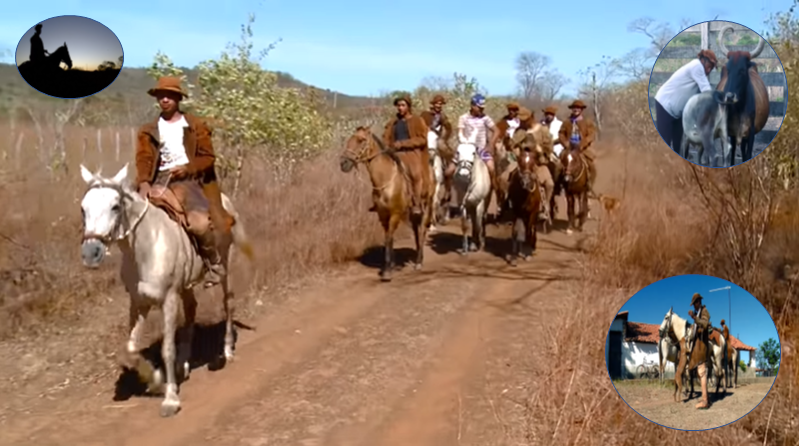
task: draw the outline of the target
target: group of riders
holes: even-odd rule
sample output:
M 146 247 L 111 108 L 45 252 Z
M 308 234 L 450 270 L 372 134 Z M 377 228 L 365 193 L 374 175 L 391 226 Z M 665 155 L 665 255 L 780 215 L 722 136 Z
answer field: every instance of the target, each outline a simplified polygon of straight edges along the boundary
M 568 155 L 580 156 L 587 166 L 589 191 L 593 193 L 593 184 L 596 178 L 595 155 L 592 147 L 596 134 L 594 122 L 583 113 L 586 107 L 584 101 L 576 100 L 569 105 L 570 115 L 564 122 L 557 118 L 557 106 L 551 105 L 543 109 L 543 119 L 537 121 L 532 111 L 514 102 L 507 103 L 507 114 L 497 121 L 485 113 L 486 97 L 477 93 L 471 98 L 469 110 L 457 119 L 457 140 L 459 144 L 473 144 L 489 172 L 493 189 L 497 192 L 499 215 L 510 206 L 500 177 L 513 169 L 512 161 L 520 156 L 521 151 L 535 152 L 536 176 L 543 191 L 542 207 L 539 218 L 547 221 L 550 217 L 550 201 L 559 193 Z M 431 166 L 436 155 L 444 162 L 444 193 L 443 202 L 449 201 L 453 176 L 456 170 L 456 151 L 448 144 L 453 135 L 453 125 L 444 111 L 446 100 L 442 95 L 436 95 L 430 102 L 430 108 L 415 116 L 411 98 L 407 96 L 396 97 L 393 103 L 397 110 L 396 115 L 386 124 L 383 139 L 385 146 L 393 150 L 403 162 L 411 187 L 411 214 L 421 214 L 422 197 L 433 190 Z M 428 132 L 436 133 L 435 144 L 427 137 Z M 375 205 L 369 211 L 376 211 Z
M 187 97 L 179 78 L 164 76 L 147 93 L 156 99 L 161 109 L 159 116 L 139 129 L 136 152 L 136 182 L 139 193 L 162 207 L 188 231 L 207 267 L 206 286 L 217 284 L 226 271 L 216 241 L 230 230 L 235 221 L 224 209 L 215 171 L 215 157 L 210 129 L 200 118 L 180 111 L 180 102 Z M 570 104 L 571 116 L 562 123 L 556 116 L 556 106 L 545 107 L 543 120 L 537 122 L 530 110 L 514 102 L 507 104 L 508 113 L 497 122 L 485 113 L 486 97 L 477 93 L 471 99 L 470 109 L 458 119 L 457 129 L 459 142 L 475 144 L 479 156 L 487 165 L 495 191 L 500 191 L 495 165 L 497 148 L 500 144 L 510 153 L 518 157 L 521 150 L 537 151 L 537 178 L 546 194 L 544 204 L 548 206 L 566 164 L 569 152 L 581 156 L 588 166 L 590 188 L 595 178 L 594 155 L 591 146 L 595 138 L 594 123 L 582 113 L 587 106 L 579 99 Z M 431 102 L 430 108 L 418 116 L 412 113 L 412 101 L 407 95 L 393 100 L 398 112 L 385 126 L 383 143 L 402 160 L 410 184 L 411 214 L 421 214 L 423 191 L 434 191 L 427 132 L 434 132 L 439 136 L 438 153 L 445 164 L 445 189 L 448 196 L 456 165 L 453 153 L 446 144 L 452 134 L 452 125 L 444 112 L 445 98 L 438 94 Z M 545 210 L 540 217 L 549 218 Z M 537 139 L 531 138 L 537 128 Z M 541 133 L 542 126 L 549 130 Z

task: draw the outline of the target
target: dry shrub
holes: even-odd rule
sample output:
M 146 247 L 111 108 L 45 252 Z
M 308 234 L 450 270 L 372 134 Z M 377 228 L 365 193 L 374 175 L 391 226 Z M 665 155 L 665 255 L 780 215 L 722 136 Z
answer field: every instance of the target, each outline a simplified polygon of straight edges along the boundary
M 48 170 L 42 162 L 41 152 L 52 146 L 55 136 L 52 132 L 43 134 L 28 126 L 17 126 L 14 132 L 6 125 L 1 133 L 10 136 L 0 142 L 0 154 L 5 154 L 4 170 L 0 172 L 0 202 L 4 211 L 0 216 L 0 339 L 16 334 L 32 334 L 42 329 L 74 326 L 85 309 L 98 299 L 122 289 L 117 277 L 119 254 L 114 248 L 107 264 L 98 271 L 87 273 L 80 262 L 80 199 L 85 188 L 77 168 L 81 160 L 91 169 L 102 166 L 104 174 L 111 175 L 132 157 L 129 129 L 118 129 L 124 148 L 117 162 L 115 145 L 117 130 L 106 128 L 100 131 L 102 153 L 97 153 L 97 130 L 66 126 L 65 131 L 68 171 Z M 342 174 L 338 166 L 338 149 L 331 149 L 301 166 L 286 182 L 278 183 L 270 173 L 275 169 L 269 163 L 253 158 L 245 167 L 240 192 L 235 199 L 256 252 L 255 276 L 249 284 L 260 290 L 280 287 L 290 281 L 316 273 L 323 268 L 358 257 L 368 247 L 377 243 L 381 234 L 374 215 L 366 212 L 369 206 L 368 181 L 362 177 Z M 21 151 L 15 149 L 21 133 L 22 137 Z M 40 135 L 43 148 L 36 147 Z M 84 154 L 84 142 L 88 147 Z

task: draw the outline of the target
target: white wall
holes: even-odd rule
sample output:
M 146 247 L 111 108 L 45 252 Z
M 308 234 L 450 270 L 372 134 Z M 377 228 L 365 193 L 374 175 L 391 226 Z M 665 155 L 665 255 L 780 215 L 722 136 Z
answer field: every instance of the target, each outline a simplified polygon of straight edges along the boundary
M 658 353 L 656 344 L 646 343 L 622 342 L 622 354 L 623 368 L 622 373 L 627 373 L 632 375 L 636 375 L 636 369 L 646 361 L 647 362 L 658 364 Z M 673 376 L 675 371 L 674 364 L 666 361 L 665 370 L 665 376 Z

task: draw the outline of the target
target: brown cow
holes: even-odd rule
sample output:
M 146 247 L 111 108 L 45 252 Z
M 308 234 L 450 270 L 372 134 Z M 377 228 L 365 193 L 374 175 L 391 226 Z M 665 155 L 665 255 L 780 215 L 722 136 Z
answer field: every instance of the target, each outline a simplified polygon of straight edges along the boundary
M 721 78 L 716 90 L 735 94 L 735 103 L 727 108 L 727 131 L 731 142 L 730 165 L 734 165 L 736 147 L 740 145 L 743 163 L 752 158 L 754 142 L 754 136 L 764 128 L 769 116 L 769 102 L 768 91 L 757 69 L 757 65 L 751 61 L 762 53 L 766 43 L 761 37 L 755 50 L 751 53 L 743 51 L 728 51 L 723 42 L 724 36 L 727 31 L 733 31 L 732 25 L 726 25 L 718 32 L 718 45 L 722 52 L 727 54 L 728 61 L 721 71 Z

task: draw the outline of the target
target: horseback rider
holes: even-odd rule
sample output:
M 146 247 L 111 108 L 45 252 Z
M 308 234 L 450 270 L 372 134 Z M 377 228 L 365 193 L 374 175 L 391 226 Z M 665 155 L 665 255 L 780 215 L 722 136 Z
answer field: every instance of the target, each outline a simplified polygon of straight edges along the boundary
M 510 150 L 510 140 L 513 136 L 516 130 L 520 125 L 520 117 L 519 119 L 520 108 L 519 104 L 515 102 L 511 102 L 506 105 L 507 111 L 506 115 L 496 123 L 497 131 L 493 134 L 488 146 L 493 150 L 496 150 L 497 143 L 502 142 L 507 150 Z
M 224 209 L 215 171 L 215 155 L 212 143 L 212 133 L 201 118 L 181 111 L 180 102 L 188 96 L 181 86 L 181 79 L 174 77 L 161 77 L 147 93 L 156 98 L 161 111 L 157 119 L 142 126 L 137 134 L 136 163 L 138 191 L 143 197 L 159 203 L 174 218 L 182 223 L 197 245 L 198 252 L 206 263 L 205 286 L 209 287 L 219 283 L 226 272 L 216 242 L 219 236 L 230 231 L 233 221 Z
M 557 109 L 554 105 L 550 105 L 543 110 L 544 115 L 544 119 L 542 119 L 541 124 L 546 126 L 549 130 L 555 143 L 553 147 L 553 153 L 559 157 L 563 150 L 564 146 L 559 141 L 559 131 L 563 123 L 556 117 Z
M 404 96 L 394 99 L 394 105 L 397 109 L 396 115 L 386 124 L 383 139 L 385 146 L 394 151 L 402 163 L 403 170 L 411 186 L 411 214 L 415 216 L 421 216 L 423 200 L 422 201 L 423 192 L 431 190 L 432 175 L 430 163 L 430 157 L 427 147 L 427 139 L 428 127 L 422 118 L 412 114 L 412 102 L 410 97 Z M 374 205 L 371 210 L 377 210 Z
M 43 25 L 38 23 L 35 27 L 35 32 L 30 39 L 30 54 L 29 61 L 35 64 L 39 64 L 44 61 L 46 57 L 50 53 L 44 47 L 43 42 L 40 35 Z
M 705 357 L 697 356 L 697 360 L 701 361 L 696 368 L 701 381 L 702 401 L 696 405 L 696 409 L 705 409 L 709 407 L 707 387 L 707 375 L 710 357 L 709 350 L 709 336 L 712 329 L 710 322 L 710 315 L 708 310 L 702 303 L 702 297 L 699 293 L 695 293 L 692 298 L 691 303 L 695 310 L 689 310 L 689 316 L 693 318 L 695 322 L 695 328 L 693 331 L 693 337 L 700 340 L 704 347 L 697 350 L 697 343 L 692 341 L 691 356 L 693 361 L 694 355 L 702 355 Z
M 489 138 L 488 133 L 490 132 L 492 137 L 498 133 L 497 128 L 492 118 L 484 113 L 486 98 L 481 94 L 476 94 L 471 98 L 470 105 L 470 110 L 459 117 L 458 126 L 458 137 L 460 143 L 474 142 L 478 153 L 487 166 L 494 190 L 497 190 L 497 185 L 493 157 L 494 147 L 489 146 Z M 453 162 L 447 169 L 447 175 L 453 175 L 455 170 L 455 165 Z
M 541 209 L 537 218 L 548 221 L 550 216 L 550 201 L 553 195 L 554 189 L 554 183 L 549 165 L 553 156 L 553 139 L 547 127 L 538 124 L 535 120 L 533 111 L 523 108 L 519 113 L 519 118 L 522 123 L 520 129 L 524 129 L 527 135 L 524 145 L 533 145 L 529 148 L 537 155 L 535 157 L 536 169 L 535 173 L 543 192 Z
M 423 111 L 420 115 L 425 122 L 429 129 L 435 132 L 438 137 L 438 154 L 445 166 L 452 162 L 454 154 L 447 144 L 452 134 L 452 126 L 450 120 L 443 111 L 443 107 L 446 103 L 446 99 L 441 95 L 437 93 L 430 102 L 430 109 Z M 446 197 L 444 198 L 447 202 L 450 197 L 452 177 L 445 175 L 444 182 L 445 193 Z
M 563 122 L 559 130 L 558 139 L 562 146 L 568 149 L 561 152 L 560 161 L 564 167 L 568 164 L 567 157 L 569 153 L 580 154 L 586 161 L 588 172 L 588 182 L 589 192 L 594 193 L 593 188 L 594 182 L 596 178 L 595 157 L 595 153 L 592 147 L 596 134 L 596 129 L 592 120 L 583 114 L 584 109 L 587 108 L 586 104 L 582 101 L 578 99 L 571 103 L 568 108 L 572 111 L 569 120 Z

